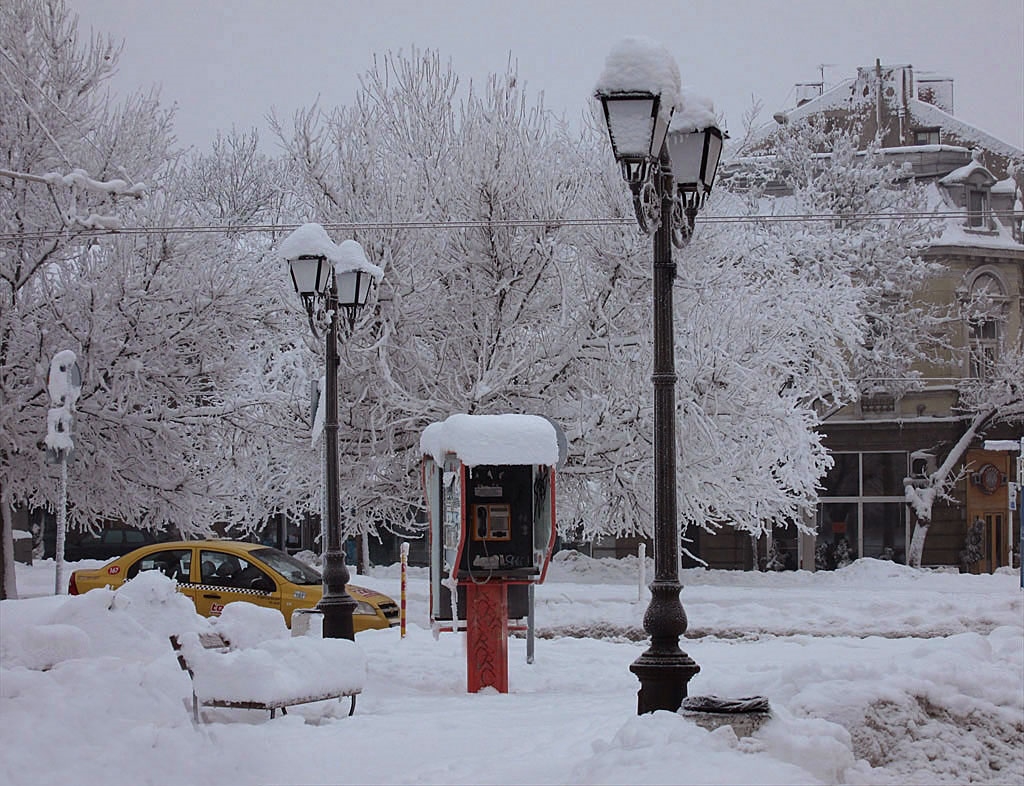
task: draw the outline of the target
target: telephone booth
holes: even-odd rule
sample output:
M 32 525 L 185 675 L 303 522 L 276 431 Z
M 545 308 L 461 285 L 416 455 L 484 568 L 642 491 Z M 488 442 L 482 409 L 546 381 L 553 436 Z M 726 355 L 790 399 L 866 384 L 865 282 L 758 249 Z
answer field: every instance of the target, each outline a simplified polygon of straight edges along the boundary
M 555 471 L 565 453 L 565 441 L 559 428 L 545 417 L 526 415 L 457 415 L 428 426 L 421 436 L 422 474 L 429 519 L 430 547 L 430 615 L 434 631 L 467 631 L 467 683 L 469 693 L 488 687 L 508 692 L 508 636 L 510 616 L 521 616 L 525 611 L 510 614 L 510 596 L 514 605 L 524 606 L 527 585 L 543 583 L 555 540 Z

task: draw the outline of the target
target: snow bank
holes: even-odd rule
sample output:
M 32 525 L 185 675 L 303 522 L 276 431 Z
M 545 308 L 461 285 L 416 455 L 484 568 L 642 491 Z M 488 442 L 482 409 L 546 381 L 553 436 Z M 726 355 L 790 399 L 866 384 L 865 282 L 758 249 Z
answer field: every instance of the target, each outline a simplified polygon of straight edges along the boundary
M 744 573 L 697 569 L 683 571 L 682 598 L 691 626 L 682 647 L 702 668 L 689 685 L 691 695 L 768 696 L 773 717 L 752 736 L 738 738 L 729 726 L 709 732 L 688 718 L 663 712 L 636 718 L 637 681 L 628 667 L 648 645 L 642 640 L 561 637 L 556 631 L 578 620 L 603 621 L 639 629 L 648 602 L 637 600 L 636 560 L 600 560 L 564 551 L 536 592 L 538 636 L 534 662 L 527 664 L 525 638 L 509 639 L 509 694 L 467 694 L 465 635 L 444 634 L 435 640 L 427 621 L 429 582 L 425 569 L 410 570 L 408 636 L 402 639 L 397 628 L 359 633 L 357 647 L 366 654 L 365 687 L 352 719 L 337 701 L 297 707 L 282 718 L 241 710 L 209 710 L 212 722 L 196 730 L 191 721 L 191 684 L 170 649 L 165 632 L 216 629 L 252 646 L 240 668 L 260 668 L 294 657 L 297 665 L 325 675 L 342 668 L 351 646 L 316 661 L 304 642 L 282 636 L 281 620 L 245 604 L 231 604 L 216 622 L 199 618 L 170 581 L 156 573 L 143 574 L 118 590 L 0 602 L 0 725 L 4 736 L 0 781 L 15 786 L 51 786 L 108 781 L 112 766 L 126 783 L 250 784 L 277 783 L 636 783 L 851 784 L 962 783 L 1019 785 L 1024 767 L 1024 605 L 1016 573 L 976 576 L 913 570 L 888 562 L 864 559 L 835 572 Z M 53 560 L 15 565 L 20 587 L 53 593 Z M 357 582 L 398 597 L 398 570 L 389 566 Z

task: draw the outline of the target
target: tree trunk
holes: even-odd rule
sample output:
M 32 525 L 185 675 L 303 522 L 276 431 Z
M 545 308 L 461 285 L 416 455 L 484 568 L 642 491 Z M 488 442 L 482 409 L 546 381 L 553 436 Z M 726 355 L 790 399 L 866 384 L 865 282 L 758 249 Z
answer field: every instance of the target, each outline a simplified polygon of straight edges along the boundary
M 908 555 L 908 565 L 915 568 L 920 568 L 923 555 L 923 549 L 930 525 L 930 520 L 919 519 L 916 521 Z
M 977 438 L 997 413 L 997 408 L 990 406 L 983 410 L 975 413 L 971 423 L 947 455 L 941 466 L 929 476 L 923 487 L 917 487 L 910 478 L 905 479 L 905 492 L 910 504 L 910 511 L 916 515 L 916 523 L 908 555 L 907 565 L 917 568 L 921 567 L 924 545 L 932 519 L 932 510 L 935 500 L 954 479 L 954 469 L 968 450 L 973 440 Z
M 368 539 L 366 533 L 361 533 L 356 536 L 357 552 L 357 573 L 360 575 L 367 575 L 369 564 L 369 558 Z
M 0 550 L 2 554 L 0 558 L 0 600 L 12 600 L 18 598 L 14 560 L 13 523 L 10 500 L 3 490 L 0 490 Z

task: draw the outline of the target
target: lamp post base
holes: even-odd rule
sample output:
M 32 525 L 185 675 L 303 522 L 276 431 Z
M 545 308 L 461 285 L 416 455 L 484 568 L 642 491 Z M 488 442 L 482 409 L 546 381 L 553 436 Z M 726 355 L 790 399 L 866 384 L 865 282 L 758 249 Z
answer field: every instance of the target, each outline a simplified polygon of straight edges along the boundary
M 687 693 L 687 686 L 690 679 L 700 671 L 699 665 L 679 648 L 679 639 L 687 627 L 686 615 L 679 598 L 681 587 L 677 580 L 655 580 L 650 586 L 652 597 L 644 618 L 644 628 L 651 636 L 651 645 L 629 668 L 637 676 L 641 684 L 638 694 L 638 716 L 659 710 L 678 711 Z
M 637 715 L 641 715 L 661 710 L 673 712 L 678 711 L 687 695 L 687 686 L 690 679 L 700 671 L 700 667 L 685 653 L 678 649 L 675 656 L 654 653 L 649 650 L 628 667 L 640 680 L 641 685 L 638 695 Z
M 324 590 L 322 598 L 317 607 L 323 614 L 323 638 L 343 638 L 354 641 L 354 628 L 352 615 L 358 603 L 346 592 L 346 585 L 350 577 L 343 552 L 328 550 L 324 556 L 323 586 Z

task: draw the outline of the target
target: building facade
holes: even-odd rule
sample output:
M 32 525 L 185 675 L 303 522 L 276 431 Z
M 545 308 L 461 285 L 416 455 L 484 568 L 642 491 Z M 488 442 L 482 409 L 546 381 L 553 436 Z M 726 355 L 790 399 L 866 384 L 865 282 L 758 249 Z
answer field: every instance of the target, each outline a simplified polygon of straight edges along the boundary
M 961 409 L 960 388 L 966 380 L 987 378 L 1003 353 L 1020 353 L 1024 313 L 1024 152 L 954 116 L 952 79 L 917 76 L 910 65 L 884 66 L 878 62 L 832 88 L 819 83 L 797 86 L 798 106 L 774 114 L 777 125 L 812 119 L 831 127 L 860 128 L 863 148 L 878 137 L 884 157 L 930 190 L 930 209 L 946 214 L 944 231 L 923 254 L 945 271 L 921 296 L 963 315 L 946 338 L 953 346 L 940 363 L 916 367 L 924 383 L 909 392 L 877 386 L 852 405 L 826 417 L 821 430 L 836 464 L 822 481 L 813 536 L 800 536 L 795 527 L 758 542 L 731 531 L 696 536 L 695 549 L 711 567 L 796 567 L 829 570 L 862 556 L 906 562 L 916 519 L 905 494 L 905 478 L 923 479 L 940 465 L 967 430 L 972 414 Z M 1018 454 L 1007 451 L 986 451 L 979 436 L 957 464 L 960 477 L 948 500 L 936 502 L 921 564 L 955 566 L 965 570 L 986 571 L 1020 563 L 1020 511 L 1011 511 L 1009 493 Z M 1019 440 L 1024 422 L 994 426 L 983 435 L 986 439 Z M 772 123 L 761 131 L 753 149 L 758 155 L 771 155 Z

